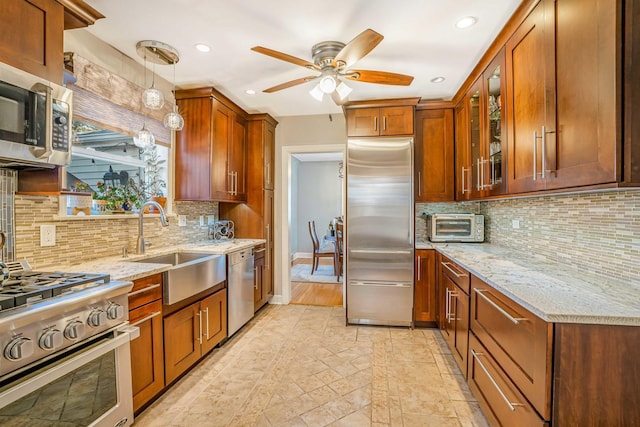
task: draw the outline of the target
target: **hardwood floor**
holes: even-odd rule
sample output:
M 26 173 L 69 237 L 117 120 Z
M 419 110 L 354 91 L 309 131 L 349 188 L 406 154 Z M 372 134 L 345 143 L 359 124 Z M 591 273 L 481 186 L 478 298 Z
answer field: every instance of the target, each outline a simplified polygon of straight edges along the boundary
M 341 282 L 333 283 L 301 282 L 295 282 L 291 281 L 291 299 L 290 304 L 312 305 L 321 306 L 343 306 L 343 286 Z M 304 264 L 311 264 L 311 259 L 297 259 L 291 265 Z M 320 264 L 331 264 L 331 260 L 325 260 L 321 259 Z

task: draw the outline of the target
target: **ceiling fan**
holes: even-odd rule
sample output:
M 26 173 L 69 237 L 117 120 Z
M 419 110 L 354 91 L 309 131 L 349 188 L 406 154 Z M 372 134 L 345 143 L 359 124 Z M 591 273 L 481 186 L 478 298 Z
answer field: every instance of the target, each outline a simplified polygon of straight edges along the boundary
M 407 86 L 413 81 L 413 76 L 381 71 L 349 69 L 353 64 L 368 54 L 383 40 L 384 36 L 368 28 L 346 44 L 335 41 L 326 41 L 315 44 L 311 50 L 313 63 L 284 53 L 260 46 L 256 46 L 251 49 L 256 52 L 319 72 L 321 74 L 304 77 L 280 84 L 264 90 L 265 93 L 270 93 L 312 81 L 319 81 L 309 93 L 320 102 L 325 94 L 331 94 L 333 100 L 339 105 L 344 103 L 351 90 L 341 79 L 370 83 Z

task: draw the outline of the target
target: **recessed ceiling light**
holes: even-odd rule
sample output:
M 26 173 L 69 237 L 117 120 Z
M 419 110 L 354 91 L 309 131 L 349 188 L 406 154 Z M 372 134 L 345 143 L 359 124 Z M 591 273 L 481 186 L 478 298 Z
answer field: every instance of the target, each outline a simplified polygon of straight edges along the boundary
M 252 89 L 248 89 L 244 91 L 246 92 L 245 93 L 249 95 L 255 95 L 256 91 Z
M 202 43 L 199 43 L 193 46 L 199 51 L 205 53 L 210 52 L 211 48 L 211 47 L 207 45 Z
M 455 24 L 457 28 L 462 29 L 470 27 L 477 23 L 477 18 L 476 18 L 472 16 L 468 16 L 462 18 L 455 23 L 457 24 Z
M 440 83 L 445 81 L 445 77 L 440 76 L 438 77 L 432 78 L 430 81 L 433 83 Z

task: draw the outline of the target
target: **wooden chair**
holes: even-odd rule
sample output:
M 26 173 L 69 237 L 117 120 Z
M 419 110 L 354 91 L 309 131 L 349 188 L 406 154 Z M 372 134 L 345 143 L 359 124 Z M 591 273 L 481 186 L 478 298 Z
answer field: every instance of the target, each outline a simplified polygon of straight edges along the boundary
M 312 267 L 311 274 L 317 270 L 320 257 L 329 257 L 333 258 L 334 274 L 336 270 L 336 265 L 335 250 L 328 251 L 326 248 L 321 247 L 317 234 L 314 220 L 308 222 L 309 233 L 312 241 L 313 246 L 312 263 Z
M 342 221 L 338 221 L 335 226 L 336 228 L 335 234 L 335 238 L 336 238 L 334 247 L 335 257 L 335 268 L 337 277 L 337 281 L 339 281 L 342 274 L 343 265 L 344 243 L 344 225 Z

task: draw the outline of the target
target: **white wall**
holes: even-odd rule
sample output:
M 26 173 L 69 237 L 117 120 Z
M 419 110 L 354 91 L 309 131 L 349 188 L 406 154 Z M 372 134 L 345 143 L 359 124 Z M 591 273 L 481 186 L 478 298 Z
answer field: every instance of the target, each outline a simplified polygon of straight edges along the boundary
M 293 254 L 299 252 L 298 241 L 298 227 L 295 225 L 298 224 L 298 211 L 297 207 L 299 203 L 299 188 L 298 184 L 299 180 L 299 168 L 301 163 L 298 159 L 292 158 L 291 163 L 291 199 L 289 213 L 289 231 L 290 229 L 289 241 L 290 247 L 289 254 Z
M 344 150 L 347 141 L 346 130 L 346 122 L 343 114 L 333 115 L 299 116 L 277 117 L 279 124 L 276 129 L 276 163 L 275 168 L 277 172 L 275 184 L 275 227 L 274 282 L 275 301 L 288 302 L 288 291 L 283 294 L 283 282 L 286 280 L 289 287 L 288 279 L 290 263 L 289 256 L 290 239 L 289 234 L 290 219 L 287 213 L 289 202 L 289 181 L 292 172 L 290 167 L 288 158 L 283 158 L 283 152 L 286 157 L 298 147 L 302 150 L 307 150 L 325 147 L 329 148 L 333 151 Z
M 292 220 L 292 234 L 297 228 L 297 250 L 290 249 L 290 252 L 311 253 L 313 248 L 308 229 L 308 221 L 315 220 L 316 228 L 319 239 L 326 233 L 329 222 L 335 217 L 341 215 L 342 195 L 342 181 L 338 176 L 338 161 L 322 161 L 320 162 L 302 162 L 299 166 L 297 188 L 298 186 L 297 207 L 297 223 Z

